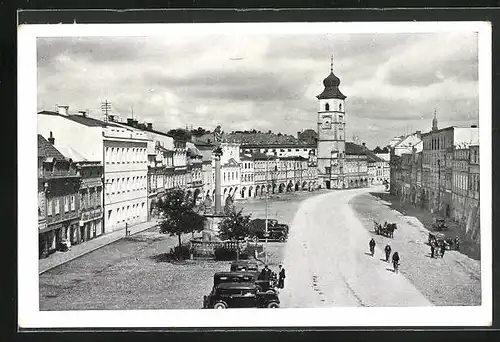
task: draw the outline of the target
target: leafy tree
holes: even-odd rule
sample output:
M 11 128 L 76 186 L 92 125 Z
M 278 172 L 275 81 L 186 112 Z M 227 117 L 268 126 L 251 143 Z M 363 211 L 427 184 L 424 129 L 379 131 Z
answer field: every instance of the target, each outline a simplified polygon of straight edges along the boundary
M 186 130 L 181 128 L 176 128 L 178 129 L 172 129 L 167 132 L 167 134 L 171 135 L 174 138 L 178 140 L 188 141 L 191 137 L 191 133 Z
M 227 239 L 231 240 L 236 241 L 237 245 L 237 259 L 239 259 L 239 241 L 245 237 L 249 236 L 250 230 L 250 215 L 243 215 L 242 213 L 243 209 L 240 209 L 238 212 L 234 211 L 228 213 L 226 217 L 220 222 L 219 227 L 219 235 L 222 239 L 227 240 Z
M 390 151 L 388 146 L 386 146 L 382 149 L 382 153 L 389 153 Z
M 172 236 L 176 235 L 178 237 L 179 249 L 179 259 L 182 258 L 181 251 L 182 244 L 181 239 L 182 234 L 184 234 L 203 231 L 204 227 L 205 217 L 199 214 L 195 210 L 195 205 L 192 194 L 181 188 L 175 188 L 173 189 L 169 189 L 166 193 L 164 201 L 160 200 L 157 205 L 163 219 L 160 224 L 160 231 L 163 233 L 168 233 Z
M 383 150 L 378 146 L 372 151 L 377 154 L 379 153 L 383 153 Z
M 205 134 L 211 133 L 210 132 L 201 127 L 199 127 L 195 130 L 192 130 L 191 133 L 193 135 L 199 137 L 203 136 Z

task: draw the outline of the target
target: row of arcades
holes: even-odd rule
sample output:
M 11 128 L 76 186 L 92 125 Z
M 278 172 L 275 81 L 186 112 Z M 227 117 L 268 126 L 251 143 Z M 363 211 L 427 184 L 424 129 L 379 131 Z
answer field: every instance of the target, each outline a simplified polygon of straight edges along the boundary
M 223 203 L 229 196 L 234 200 L 254 198 L 261 198 L 265 196 L 267 192 L 271 194 L 287 193 L 299 191 L 313 191 L 319 189 L 320 187 L 316 181 L 312 180 L 295 182 L 291 180 L 287 183 L 283 182 L 275 182 L 267 184 L 268 189 L 266 192 L 266 184 L 261 184 L 245 186 L 245 185 L 230 187 L 224 187 L 221 189 L 222 201 Z M 202 201 L 208 196 L 213 202 L 215 199 L 215 189 L 208 189 L 204 190 L 196 189 L 192 192 L 196 201 Z

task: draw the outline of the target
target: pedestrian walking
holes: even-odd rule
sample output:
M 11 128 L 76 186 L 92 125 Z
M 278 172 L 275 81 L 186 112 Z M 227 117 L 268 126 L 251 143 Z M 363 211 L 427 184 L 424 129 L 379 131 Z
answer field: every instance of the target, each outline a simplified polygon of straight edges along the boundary
M 372 257 L 374 254 L 374 252 L 376 244 L 375 240 L 372 238 L 369 243 L 370 250 Z
M 389 244 L 387 246 L 386 244 L 384 251 L 385 249 L 386 261 L 387 262 L 389 262 L 389 258 L 391 253 L 391 248 Z
M 442 259 L 443 257 L 444 256 L 446 247 L 444 242 L 442 242 L 440 250 L 440 255 Z
M 393 255 L 392 260 L 395 274 L 396 273 L 398 273 L 398 268 L 400 260 L 400 258 L 398 252 L 395 252 Z
M 459 250 L 460 244 L 460 240 L 458 236 L 456 236 L 455 239 L 455 248 L 458 252 Z
M 433 240 L 430 245 L 431 251 L 431 258 L 434 258 L 435 250 L 435 245 Z
M 286 277 L 285 273 L 285 269 L 281 266 L 283 265 L 279 265 L 279 273 L 278 288 L 283 289 L 284 287 L 284 281 Z

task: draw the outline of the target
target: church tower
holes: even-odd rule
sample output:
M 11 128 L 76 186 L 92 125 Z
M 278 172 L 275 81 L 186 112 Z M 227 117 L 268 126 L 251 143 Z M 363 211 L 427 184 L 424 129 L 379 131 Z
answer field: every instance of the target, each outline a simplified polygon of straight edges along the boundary
M 434 117 L 432 121 L 432 131 L 438 130 L 438 123 L 436 114 L 436 110 L 434 110 Z
M 317 147 L 318 175 L 323 187 L 329 188 L 332 187 L 337 187 L 337 182 L 336 177 L 338 166 L 337 160 L 345 158 L 345 106 L 344 102 L 346 97 L 339 89 L 340 80 L 333 72 L 333 56 L 331 62 L 331 72 L 323 81 L 324 89 L 322 93 L 317 96 L 319 106 L 318 115 L 318 138 Z

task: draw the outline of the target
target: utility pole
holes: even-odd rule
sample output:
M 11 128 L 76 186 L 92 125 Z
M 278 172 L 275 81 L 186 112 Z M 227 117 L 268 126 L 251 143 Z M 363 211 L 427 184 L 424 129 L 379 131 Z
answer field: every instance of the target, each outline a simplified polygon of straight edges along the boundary
M 103 102 L 101 102 L 101 109 L 105 116 L 105 122 L 108 122 L 108 115 L 111 110 L 111 103 L 106 100 Z

